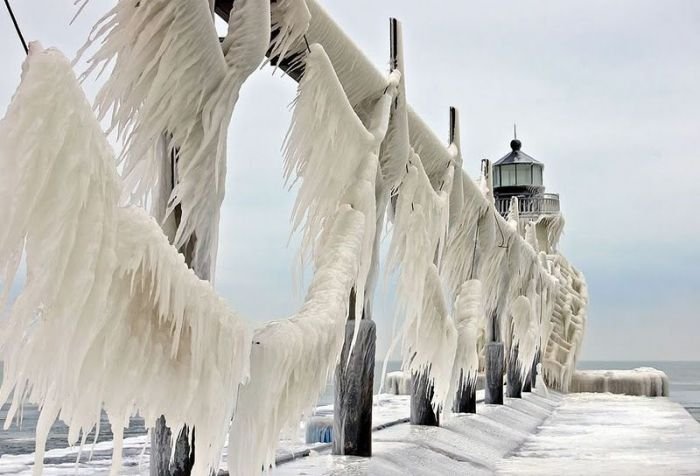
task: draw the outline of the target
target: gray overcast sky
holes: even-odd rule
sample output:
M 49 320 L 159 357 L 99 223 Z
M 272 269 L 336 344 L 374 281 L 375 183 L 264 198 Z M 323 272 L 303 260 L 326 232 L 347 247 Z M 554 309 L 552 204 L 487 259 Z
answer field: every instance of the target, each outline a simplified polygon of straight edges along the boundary
M 698 240 L 700 236 L 700 150 L 697 130 L 700 125 L 700 3 L 695 0 L 591 0 L 581 1 L 529 0 L 420 2 L 405 0 L 324 0 L 325 7 L 376 64 L 383 68 L 388 63 L 388 18 L 393 15 L 404 22 L 408 100 L 440 137 L 447 137 L 448 106 L 461 109 L 465 168 L 474 177 L 480 158 L 497 159 L 507 152 L 514 120 L 525 151 L 546 164 L 545 181 L 549 191 L 559 192 L 567 222 L 562 248 L 567 257 L 586 274 L 592 299 L 582 359 L 700 359 L 700 284 Z M 295 242 L 287 246 L 292 195 L 283 188 L 281 146 L 290 118 L 289 105 L 295 94 L 295 83 L 264 68 L 246 84 L 230 130 L 228 192 L 224 206 L 216 288 L 241 314 L 260 321 L 292 315 L 304 295 L 294 285 Z M 27 37 L 60 48 L 71 58 L 84 40 L 91 25 L 113 2 L 109 0 L 92 0 L 83 16 L 72 27 L 67 24 L 75 10 L 72 0 L 13 0 L 15 10 Z M 3 6 L 0 16 L 0 108 L 4 110 L 17 84 L 23 54 Z M 390 333 L 391 296 L 381 297 L 376 316 L 380 331 L 380 349 L 385 347 Z M 90 94 L 96 86 L 86 84 Z

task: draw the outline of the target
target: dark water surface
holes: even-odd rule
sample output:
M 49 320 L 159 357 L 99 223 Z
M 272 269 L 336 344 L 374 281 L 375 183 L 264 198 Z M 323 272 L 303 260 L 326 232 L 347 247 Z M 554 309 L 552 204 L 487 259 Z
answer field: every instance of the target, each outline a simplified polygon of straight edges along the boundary
M 641 362 L 583 361 L 578 364 L 579 369 L 632 369 L 640 367 L 653 367 L 666 372 L 670 380 L 670 399 L 682 405 L 700 422 L 700 362 Z M 36 424 L 39 414 L 35 406 L 25 406 L 21 423 L 15 422 L 9 430 L 2 430 L 7 414 L 9 405 L 0 407 L 0 456 L 4 454 L 25 454 L 34 452 L 34 441 Z M 67 427 L 58 420 L 51 430 L 47 444 L 47 450 L 67 447 Z M 129 429 L 125 431 L 125 437 L 144 435 L 145 431 L 143 419 L 133 418 Z M 98 441 L 112 440 L 112 436 L 106 415 L 103 412 L 101 427 Z M 320 398 L 319 404 L 328 404 L 333 402 L 333 387 L 331 383 Z M 382 364 L 378 363 L 375 373 L 374 391 L 378 391 L 381 378 Z M 387 370 L 394 371 L 400 369 L 400 362 L 389 362 Z M 88 442 L 93 442 L 93 433 L 88 438 Z M 2 377 L 2 369 L 0 365 L 0 380 Z

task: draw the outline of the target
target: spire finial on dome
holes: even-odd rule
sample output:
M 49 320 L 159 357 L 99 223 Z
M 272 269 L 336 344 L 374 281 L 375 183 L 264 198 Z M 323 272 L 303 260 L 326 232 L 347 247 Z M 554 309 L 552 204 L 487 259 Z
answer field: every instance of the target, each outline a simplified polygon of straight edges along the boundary
M 513 151 L 519 151 L 521 148 L 521 141 L 517 139 L 517 125 L 518 124 L 514 123 L 513 128 L 514 137 L 512 141 L 510 142 L 510 146 Z

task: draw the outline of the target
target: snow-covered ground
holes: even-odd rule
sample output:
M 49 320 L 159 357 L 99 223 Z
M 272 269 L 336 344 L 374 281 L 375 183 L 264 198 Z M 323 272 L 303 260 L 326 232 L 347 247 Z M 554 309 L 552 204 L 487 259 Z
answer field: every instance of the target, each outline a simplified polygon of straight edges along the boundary
M 570 394 L 536 434 L 532 435 L 515 454 L 501 462 L 498 467 L 499 473 L 511 475 L 665 475 L 700 475 L 700 425 L 680 405 L 665 398 L 653 398 L 603 394 Z
M 303 428 L 282 443 L 277 455 L 281 458 L 311 450 L 311 455 L 279 466 L 272 474 L 276 476 L 317 475 L 452 475 L 457 474 L 596 475 L 619 474 L 652 475 L 700 474 L 700 425 L 680 405 L 665 398 L 634 397 L 606 394 L 572 394 L 564 396 L 550 391 L 549 395 L 525 393 L 523 399 L 507 399 L 504 406 L 478 405 L 477 415 L 459 415 L 446 419 L 440 428 L 422 427 L 400 424 L 375 432 L 373 438 L 374 457 L 370 459 L 332 456 L 327 445 L 303 445 Z M 48 450 L 44 475 L 108 475 L 112 448 L 111 441 L 95 445 L 92 461 L 87 461 L 91 447 L 84 448 L 80 465 L 75 464 L 79 448 Z M 126 438 L 122 475 L 147 475 L 149 453 L 147 436 Z M 409 396 L 375 396 L 374 427 L 404 419 L 409 415 Z M 33 455 L 0 456 L 0 475 L 31 475 Z M 331 405 L 317 408 L 318 414 L 328 414 L 333 411 Z
M 96 475 L 109 474 L 109 467 L 112 457 L 112 441 L 103 441 L 93 446 L 88 444 L 82 451 L 77 447 L 53 449 L 46 452 L 44 475 Z M 145 476 L 149 474 L 149 439 L 147 435 L 124 438 L 124 463 L 121 474 L 131 476 L 141 475 Z M 375 402 L 373 423 L 375 427 L 382 426 L 407 418 L 409 414 L 410 396 L 376 395 Z M 26 476 L 31 475 L 34 458 L 34 454 L 21 454 L 19 455 L 0 455 L 0 475 Z M 323 448 L 325 445 L 305 445 L 304 440 L 305 429 L 301 426 L 295 435 L 287 435 L 281 442 L 277 454 L 277 460 L 287 459 L 296 454 L 301 454 L 315 448 Z M 317 415 L 332 415 L 333 409 L 332 405 L 323 405 L 316 408 Z M 224 448 L 222 459 L 222 469 L 226 469 L 227 448 Z M 81 462 L 76 464 L 79 453 Z M 483 398 L 483 390 L 478 394 Z
M 326 451 L 279 466 L 273 474 L 277 476 L 317 475 L 370 475 L 387 476 L 482 475 L 494 474 L 498 462 L 521 445 L 555 409 L 562 397 L 551 391 L 548 396 L 536 394 L 524 394 L 524 399 L 506 399 L 506 405 L 498 406 L 478 404 L 476 415 L 457 415 L 444 421 L 441 427 L 412 426 L 408 424 L 397 425 L 373 434 L 373 458 L 364 458 L 332 456 Z

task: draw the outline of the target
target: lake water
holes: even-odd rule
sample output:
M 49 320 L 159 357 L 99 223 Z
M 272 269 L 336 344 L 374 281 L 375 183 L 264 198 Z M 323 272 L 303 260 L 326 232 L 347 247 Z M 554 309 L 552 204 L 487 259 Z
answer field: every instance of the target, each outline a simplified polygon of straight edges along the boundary
M 653 367 L 663 371 L 670 377 L 670 399 L 681 404 L 693 415 L 696 420 L 700 421 L 700 362 L 641 362 L 583 361 L 577 366 L 581 369 L 632 369 L 640 367 Z M 24 408 L 21 427 L 15 424 L 8 430 L 1 430 L 9 408 L 6 404 L 0 410 L 0 456 L 4 454 L 19 454 L 32 453 L 34 449 L 34 433 L 38 416 L 36 408 L 28 406 Z M 58 421 L 52 429 L 47 444 L 47 449 L 63 448 L 67 446 L 67 427 Z M 126 437 L 145 434 L 144 422 L 140 419 L 133 419 L 130 428 L 124 432 Z M 104 413 L 98 441 L 104 441 L 111 440 L 112 436 Z M 333 388 L 330 384 L 320 399 L 319 404 L 333 403 Z M 381 366 L 377 365 L 374 389 L 378 391 L 380 382 Z M 389 362 L 388 371 L 397 370 L 401 365 L 397 362 Z M 89 435 L 88 441 L 92 441 L 93 436 Z M 2 370 L 0 366 L 0 379 Z

